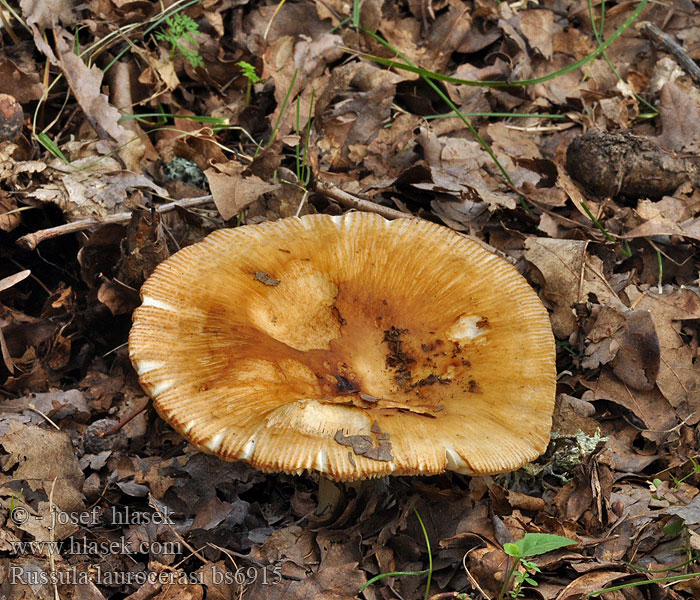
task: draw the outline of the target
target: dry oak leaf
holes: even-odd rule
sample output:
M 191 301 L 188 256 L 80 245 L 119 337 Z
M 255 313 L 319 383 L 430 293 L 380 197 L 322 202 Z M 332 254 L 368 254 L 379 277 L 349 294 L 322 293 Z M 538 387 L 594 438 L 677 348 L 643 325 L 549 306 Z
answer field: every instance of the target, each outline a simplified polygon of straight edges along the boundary
M 252 203 L 262 194 L 278 189 L 277 185 L 270 184 L 255 175 L 244 175 L 247 166 L 232 161 L 227 163 L 215 164 L 204 172 L 210 187 L 214 202 L 223 219 L 228 220 Z
M 531 47 L 536 50 L 547 60 L 551 59 L 553 48 L 553 11 L 545 10 L 527 10 L 520 14 L 519 28 Z
M 598 570 L 582 575 L 567 585 L 557 597 L 557 600 L 578 600 L 587 596 L 585 595 L 611 585 L 624 578 L 630 577 L 629 573 L 620 571 L 604 570 Z
M 256 587 L 252 588 L 250 598 L 263 597 L 267 600 L 307 600 L 312 598 L 316 600 L 349 600 L 356 597 L 355 592 L 365 583 L 366 579 L 364 572 L 358 568 L 357 563 L 349 563 L 338 565 L 328 565 L 324 563 L 316 572 L 300 581 L 285 579 L 275 585 L 264 586 L 264 593 L 260 595 L 255 593 Z
M 700 150 L 700 98 L 694 88 L 685 89 L 675 82 L 668 82 L 661 89 L 659 110 L 662 127 L 662 134 L 656 138 L 657 143 L 667 149 L 681 152 L 696 153 Z
M 611 362 L 615 373 L 624 383 L 638 390 L 651 390 L 654 386 L 659 369 L 660 357 L 659 342 L 650 312 L 642 310 L 620 310 L 610 307 L 602 307 L 592 328 L 586 335 L 587 344 L 582 367 L 588 369 L 594 369 Z
M 628 239 L 666 235 L 683 237 L 700 240 L 700 219 L 695 216 L 696 209 L 692 208 L 692 203 L 685 199 L 673 196 L 664 196 L 660 201 L 640 200 L 637 205 L 635 216 L 646 221 L 627 232 L 623 237 Z
M 76 18 L 73 0 L 21 0 L 20 5 L 25 21 L 30 25 L 36 25 L 42 30 L 54 28 L 58 22 L 65 24 L 71 24 L 75 22 Z
M 11 60 L 6 57 L 0 57 L 0 92 L 10 94 L 15 97 L 20 104 L 38 100 L 42 97 L 44 90 L 40 75 L 36 71 L 34 65 L 28 64 L 28 62 Z
M 83 497 L 81 491 L 84 479 L 70 439 L 66 433 L 38 427 L 21 425 L 12 423 L 9 432 L 2 436 L 0 442 L 8 456 L 4 457 L 2 469 L 5 473 L 11 472 L 14 481 L 26 479 L 30 488 L 45 493 L 48 497 L 53 486 L 53 503 L 64 511 L 77 510 L 83 508 Z M 3 480 L 5 475 L 0 475 Z
M 202 600 L 203 596 L 203 589 L 201 585 L 191 584 L 172 583 L 163 586 L 161 591 L 157 595 L 153 597 L 153 600 Z M 178 573 L 176 570 L 171 575 Z
M 166 49 L 159 47 L 159 56 L 152 52 L 142 50 L 135 46 L 133 50 L 149 65 L 138 77 L 138 82 L 147 86 L 156 88 L 155 96 L 177 89 L 181 84 L 176 72 L 175 66 L 170 57 L 169 53 Z
M 657 442 L 667 437 L 667 431 L 677 425 L 677 420 L 675 412 L 665 397 L 656 388 L 646 391 L 635 390 L 626 385 L 617 377 L 613 374 L 609 368 L 605 367 L 595 382 L 581 382 L 594 391 L 594 400 L 609 400 L 627 409 L 639 419 L 649 431 L 645 432 L 645 436 Z
M 167 195 L 166 191 L 142 175 L 128 171 L 121 170 L 117 161 L 109 157 L 89 157 L 73 161 L 69 166 L 58 160 L 51 163 L 56 181 L 50 182 L 28 194 L 41 201 L 56 203 L 69 221 L 87 217 L 101 217 L 125 210 L 127 200 L 131 191 L 140 187 L 162 195 Z
M 19 146 L 9 141 L 0 142 L 0 183 L 9 180 L 11 183 L 20 173 L 36 173 L 41 172 L 46 169 L 47 165 L 43 162 L 39 161 L 16 161 L 12 156 Z
M 623 305 L 604 277 L 602 260 L 595 256 L 589 256 L 586 251 L 588 242 L 574 240 L 539 238 L 532 237 L 526 240 L 524 257 L 538 269 L 543 279 L 543 299 L 549 302 L 553 308 L 551 319 L 555 336 L 560 339 L 567 339 L 576 329 L 576 317 L 572 307 L 576 303 L 592 300 L 591 295 L 595 296 L 596 301 L 601 304 L 623 309 Z
M 4 192 L 0 192 L 0 230 L 8 232 L 12 231 L 18 227 L 21 223 L 21 213 L 18 209 L 19 207 L 16 198 L 8 195 Z
M 660 294 L 656 288 L 644 288 L 640 290 L 630 285 L 625 291 L 633 307 L 639 310 L 648 310 L 654 322 L 659 340 L 661 354 L 657 386 L 682 419 L 690 419 L 686 422 L 691 425 L 700 421 L 700 363 L 692 347 L 686 343 L 681 335 L 682 320 L 700 320 L 700 295 L 697 289 L 664 286 Z
M 119 122 L 121 115 L 117 108 L 110 104 L 107 96 L 101 92 L 104 73 L 95 65 L 89 67 L 72 51 L 72 38 L 66 31 L 59 30 L 56 41 L 56 47 L 59 57 L 59 64 L 75 98 L 92 126 L 103 139 L 112 139 L 118 148 L 119 154 L 123 159 L 128 169 L 136 172 L 140 171 L 139 161 L 145 150 L 145 146 L 134 133 L 122 126 Z

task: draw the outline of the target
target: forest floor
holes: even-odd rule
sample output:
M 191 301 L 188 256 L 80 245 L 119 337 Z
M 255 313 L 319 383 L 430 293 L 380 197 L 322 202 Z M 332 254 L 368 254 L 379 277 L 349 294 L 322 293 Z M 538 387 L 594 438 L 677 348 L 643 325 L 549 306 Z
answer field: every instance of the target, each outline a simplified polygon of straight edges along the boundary
M 526 560 L 518 572 L 529 577 L 518 594 L 537 600 L 575 600 L 616 585 L 607 600 L 700 598 L 700 435 L 700 296 L 698 292 L 700 223 L 700 92 L 692 68 L 700 55 L 700 10 L 694 1 L 654 2 L 443 0 L 250 2 L 246 0 L 141 1 L 1 0 L 0 44 L 0 332 L 0 598 L 92 599 L 330 599 L 511 598 L 518 584 L 504 546 L 532 532 L 564 536 L 576 543 Z M 480 239 L 516 266 L 549 309 L 557 350 L 557 399 L 551 447 L 538 461 L 515 473 L 484 477 L 456 475 L 390 478 L 381 490 L 361 498 L 349 494 L 345 509 L 330 524 L 315 517 L 318 475 L 263 474 L 244 462 L 226 463 L 196 451 L 156 415 L 129 361 L 127 340 L 140 286 L 159 261 L 217 229 L 312 213 L 340 214 L 350 209 L 414 215 Z M 680 45 L 674 56 L 645 23 L 655 25 Z

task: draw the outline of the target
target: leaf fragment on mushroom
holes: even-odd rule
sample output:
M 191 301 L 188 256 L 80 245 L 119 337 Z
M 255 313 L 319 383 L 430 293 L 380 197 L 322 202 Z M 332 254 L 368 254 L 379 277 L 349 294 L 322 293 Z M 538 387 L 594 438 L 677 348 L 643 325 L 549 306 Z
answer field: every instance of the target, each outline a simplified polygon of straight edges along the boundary
M 255 280 L 256 280 L 268 286 L 278 286 L 281 282 L 281 281 L 272 277 L 268 274 L 259 270 L 255 272 Z
M 375 447 L 371 437 L 366 435 L 356 435 L 346 436 L 342 430 L 338 430 L 334 437 L 335 441 L 342 445 L 348 446 L 352 447 L 354 453 L 375 460 L 388 462 L 394 460 L 391 450 L 391 442 L 384 440 L 380 440 L 378 435 L 379 444 Z M 389 434 L 384 434 L 387 438 Z

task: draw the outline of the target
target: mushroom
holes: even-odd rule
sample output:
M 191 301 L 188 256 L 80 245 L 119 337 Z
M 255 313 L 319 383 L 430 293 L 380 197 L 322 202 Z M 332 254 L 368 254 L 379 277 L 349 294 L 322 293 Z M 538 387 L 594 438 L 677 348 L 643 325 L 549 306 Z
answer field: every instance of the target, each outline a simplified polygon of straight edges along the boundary
M 341 216 L 315 215 L 216 231 L 199 243 L 186 247 L 159 265 L 141 289 L 142 305 L 135 310 L 129 341 L 130 358 L 159 415 L 195 447 L 226 460 L 246 460 L 262 471 L 296 473 L 314 469 L 334 481 L 352 481 L 390 475 L 436 474 L 448 470 L 474 475 L 513 471 L 545 451 L 549 438 L 555 393 L 555 348 L 547 311 L 525 279 L 508 262 L 448 228 L 418 219 L 387 220 L 371 213 L 352 213 Z

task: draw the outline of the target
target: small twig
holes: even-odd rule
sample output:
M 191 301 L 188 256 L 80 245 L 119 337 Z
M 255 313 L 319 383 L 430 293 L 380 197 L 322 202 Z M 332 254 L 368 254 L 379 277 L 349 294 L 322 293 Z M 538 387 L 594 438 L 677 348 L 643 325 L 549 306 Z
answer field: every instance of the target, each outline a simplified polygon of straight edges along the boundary
M 296 211 L 295 216 L 299 216 L 303 207 L 306 202 L 308 198 L 309 192 L 305 188 L 302 198 Z
M 103 224 L 128 223 L 132 217 L 132 212 L 124 212 L 106 216 L 102 219 L 89 218 L 31 233 L 19 238 L 16 243 L 21 247 L 28 250 L 33 250 L 43 241 L 67 234 L 79 232 L 94 226 Z M 187 198 L 175 201 L 156 207 L 156 212 L 162 213 L 171 211 L 178 207 L 183 208 L 189 208 L 205 204 L 212 201 L 212 195 L 210 195 L 193 198 Z
M 141 407 L 137 409 L 133 412 L 127 417 L 107 430 L 104 435 L 112 435 L 116 434 L 119 430 L 127 424 L 138 415 L 145 411 L 150 401 L 148 399 Z
M 698 86 L 700 84 L 700 69 L 693 59 L 689 57 L 683 48 L 669 35 L 660 30 L 656 25 L 647 22 L 643 24 L 641 28 L 643 32 L 649 39 L 666 52 L 672 55 L 679 64 L 688 74 Z
M 33 403 L 28 403 L 28 408 L 33 411 L 37 413 L 42 417 L 57 430 L 61 431 L 60 427 L 48 416 L 43 412 L 35 407 Z
M 472 548 L 463 555 L 462 562 L 463 567 L 473 587 L 487 600 L 491 600 L 491 598 L 481 587 L 477 580 L 473 576 L 466 565 L 466 559 L 471 551 L 476 548 Z
M 320 194 L 324 195 L 337 201 L 343 206 L 361 211 L 376 213 L 388 219 L 405 218 L 409 218 L 422 219 L 420 217 L 383 206 L 373 202 L 359 198 L 342 190 L 330 182 L 325 182 L 317 181 L 315 185 L 315 191 Z M 512 263 L 516 262 L 511 257 L 477 237 L 461 232 L 456 232 L 460 235 L 477 243 L 490 252 L 498 255 Z
M 335 200 L 345 207 L 367 212 L 374 212 L 388 219 L 405 218 L 414 216 L 388 207 L 385 207 L 376 203 L 356 197 L 342 190 L 330 182 L 317 181 L 315 185 L 315 191 L 320 194 L 324 195 Z

